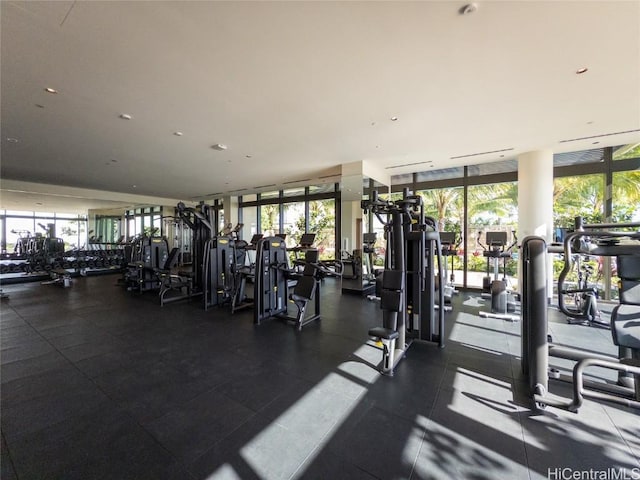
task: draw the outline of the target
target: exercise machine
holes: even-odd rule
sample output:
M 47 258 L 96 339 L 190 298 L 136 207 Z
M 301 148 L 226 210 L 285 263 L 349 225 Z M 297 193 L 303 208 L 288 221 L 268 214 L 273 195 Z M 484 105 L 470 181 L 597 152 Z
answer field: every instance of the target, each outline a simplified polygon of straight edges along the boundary
M 163 237 L 141 236 L 134 241 L 131 260 L 127 265 L 123 280 L 124 284 L 129 291 L 133 291 L 140 293 L 151 290 L 156 290 L 160 288 L 161 284 L 157 271 L 164 269 L 169 253 L 168 244 L 167 239 Z
M 486 232 L 486 245 L 482 244 L 479 239 L 481 231 L 478 238 L 478 242 L 483 248 L 483 254 L 487 259 L 487 275 L 483 279 L 483 293 L 486 294 L 485 290 L 488 288 L 488 293 L 491 300 L 491 312 L 483 311 L 478 312 L 480 316 L 513 321 L 519 320 L 519 316 L 514 314 L 516 310 L 516 300 L 514 295 L 509 289 L 507 274 L 507 261 L 512 258 L 512 252 L 517 243 L 517 235 L 513 232 L 513 242 L 507 247 L 507 232 Z M 503 276 L 501 280 L 499 277 L 499 268 L 500 260 L 503 260 Z M 493 280 L 490 275 L 490 263 L 493 262 Z
M 528 382 L 529 395 L 538 407 L 553 406 L 575 412 L 581 407 L 585 398 L 604 400 L 640 409 L 640 233 L 616 232 L 597 232 L 601 240 L 598 248 L 599 254 L 616 255 L 621 275 L 620 304 L 615 308 L 611 318 L 612 342 L 619 347 L 619 356 L 615 358 L 551 344 L 548 333 L 547 278 L 547 244 L 541 237 L 527 237 L 523 240 L 521 256 L 523 281 L 522 290 L 522 370 Z M 585 368 L 599 367 L 618 371 L 618 384 L 587 381 L 584 377 Z M 549 377 L 572 382 L 573 394 L 571 400 L 557 398 L 549 393 Z M 549 356 L 570 360 L 575 362 L 570 378 L 549 368 Z M 625 225 L 619 224 L 611 227 L 621 227 Z M 564 242 L 571 241 L 570 235 Z
M 279 237 L 264 237 L 257 242 L 256 253 L 254 293 L 254 324 L 259 325 L 265 320 L 286 313 L 287 309 L 288 275 L 289 271 L 288 266 L 286 246 L 285 241 Z
M 282 238 L 276 236 L 262 238 L 257 245 L 254 291 L 254 324 L 261 325 L 265 320 L 276 318 L 293 324 L 298 331 L 309 323 L 320 319 L 320 289 L 322 277 L 332 274 L 318 260 L 318 250 L 306 250 L 305 255 L 306 262 L 301 276 L 288 268 L 286 244 Z M 294 318 L 288 315 L 288 301 L 295 305 L 297 309 L 297 314 Z M 307 314 L 307 305 L 314 300 L 315 311 L 310 315 Z M 292 294 L 287 294 L 292 286 Z
M 565 289 L 559 290 L 561 295 L 571 295 L 574 304 L 573 311 L 578 315 L 575 317 L 567 317 L 567 322 L 571 324 L 579 324 L 599 327 L 604 328 L 609 328 L 609 323 L 602 319 L 598 306 L 598 288 L 594 285 L 590 285 L 589 280 L 594 272 L 593 266 L 587 263 L 588 257 L 577 254 L 575 258 L 574 262 L 577 273 L 577 288 L 573 289 Z
M 575 217 L 575 229 L 565 235 L 563 243 L 563 253 L 565 263 L 558 279 L 558 307 L 567 318 L 568 323 L 586 325 L 603 328 L 609 328 L 610 324 L 602 319 L 598 306 L 598 291 L 596 287 L 589 285 L 589 277 L 594 274 L 592 266 L 585 261 L 594 253 L 594 248 L 599 248 L 590 241 L 593 234 L 597 238 L 604 238 L 596 232 L 605 226 L 599 225 L 585 225 L 581 217 Z M 575 267 L 578 279 L 576 288 L 567 288 L 567 277 Z M 573 307 L 566 304 L 566 298 L 572 298 Z
M 454 259 L 458 254 L 458 248 L 462 240 L 462 236 L 460 236 L 455 232 L 440 232 L 440 240 L 442 251 L 442 255 L 444 258 L 444 276 L 442 280 L 439 280 L 444 289 L 444 298 L 447 305 L 451 304 L 452 298 L 454 294 L 458 293 L 455 288 L 454 283 Z M 449 273 L 447 261 L 447 258 L 451 258 L 451 272 Z
M 365 212 L 371 211 L 384 226 L 386 244 L 385 267 L 381 280 L 380 299 L 380 307 L 382 311 L 382 326 L 369 329 L 368 334 L 382 344 L 382 359 L 379 369 L 382 374 L 393 375 L 394 369 L 405 354 L 412 341 L 417 340 L 437 343 L 440 348 L 444 347 L 444 294 L 442 289 L 438 289 L 438 297 L 436 301 L 435 277 L 436 273 L 436 258 L 438 275 L 442 279 L 443 271 L 440 238 L 435 220 L 425 217 L 422 197 L 410 194 L 405 188 L 402 199 L 392 202 L 379 199 L 377 191 L 373 191 L 370 199 L 361 201 L 361 206 Z
M 194 294 L 194 278 L 192 272 L 180 270 L 174 273 L 174 269 L 179 263 L 181 255 L 181 249 L 179 246 L 171 249 L 163 268 L 154 270 L 160 281 L 160 292 L 159 290 L 160 305 L 164 306 L 165 304 L 192 298 Z
M 368 284 L 375 284 L 376 276 L 374 270 L 375 244 L 377 239 L 377 234 L 374 232 L 363 234 L 363 243 L 362 256 L 364 264 L 363 267 L 363 280 Z
M 293 252 L 294 256 L 292 263 L 293 265 L 293 269 L 297 271 L 303 269 L 306 262 L 306 258 L 301 258 L 301 254 L 304 254 L 306 257 L 306 252 L 311 250 L 315 251 L 313 244 L 315 241 L 316 233 L 303 233 L 298 244 L 288 250 L 291 252 Z M 276 235 L 284 241 L 286 238 L 286 234 L 281 234 L 285 236 Z

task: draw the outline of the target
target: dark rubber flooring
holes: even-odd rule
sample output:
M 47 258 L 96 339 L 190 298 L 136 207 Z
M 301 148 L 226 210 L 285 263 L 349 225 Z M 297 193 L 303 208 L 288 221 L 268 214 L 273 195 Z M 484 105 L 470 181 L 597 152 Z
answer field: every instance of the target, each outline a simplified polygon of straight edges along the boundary
M 1 374 L 2 479 L 370 479 L 547 479 L 556 469 L 640 472 L 640 416 L 636 410 L 589 400 L 577 415 L 551 408 L 541 412 L 531 412 L 520 371 L 520 324 L 475 315 L 485 301 L 467 292 L 456 296 L 454 311 L 447 314 L 448 341 L 445 349 L 414 343 L 392 377 L 381 376 L 375 368 L 382 354 L 367 338 L 367 329 L 382 322 L 377 303 L 341 293 L 336 280 L 326 279 L 322 294 L 322 320 L 297 333 L 291 326 L 274 320 L 254 328 L 250 310 L 231 316 L 226 309 L 201 310 L 199 302 L 170 304 L 161 309 L 154 294 L 134 296 L 115 285 L 117 276 L 77 278 L 69 289 L 35 283 L 3 287 L 10 297 L 1 304 Z M 551 329 L 556 341 L 614 355 L 608 331 L 564 323 L 560 317 Z M 557 394 L 569 394 L 568 386 L 553 386 Z M 594 370 L 592 376 L 607 378 L 607 373 Z

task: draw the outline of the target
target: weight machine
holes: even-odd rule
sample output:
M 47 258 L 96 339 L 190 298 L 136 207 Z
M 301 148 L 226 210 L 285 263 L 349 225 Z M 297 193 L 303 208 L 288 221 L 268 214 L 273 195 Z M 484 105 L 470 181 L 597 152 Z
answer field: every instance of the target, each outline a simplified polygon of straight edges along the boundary
M 593 248 L 601 255 L 617 256 L 620 279 L 620 304 L 614 308 L 611 318 L 612 341 L 619 349 L 618 359 L 550 344 L 551 339 L 548 334 L 547 277 L 547 245 L 541 237 L 527 237 L 523 240 L 521 257 L 522 265 L 522 370 L 528 382 L 529 395 L 538 407 L 544 408 L 548 405 L 576 412 L 582 405 L 585 397 L 613 402 L 640 409 L 640 233 L 614 232 L 597 232 L 596 236 L 602 238 L 598 246 Z M 584 370 L 590 367 L 601 367 L 618 372 L 618 384 L 613 384 L 584 380 Z M 569 401 L 557 398 L 549 394 L 549 378 L 568 381 L 573 385 L 573 398 Z M 576 361 L 570 377 L 549 369 L 549 356 Z M 565 255 L 569 244 L 585 232 L 576 232 L 565 239 Z M 615 227 L 629 226 L 634 224 L 623 225 L 619 224 Z
M 410 195 L 408 189 L 404 189 L 402 200 L 392 202 L 379 199 L 377 191 L 373 191 L 370 199 L 361 201 L 361 206 L 365 213 L 371 211 L 384 226 L 386 244 L 385 268 L 382 275 L 380 297 L 383 325 L 369 330 L 368 335 L 382 342 L 382 359 L 380 370 L 382 374 L 392 375 L 395 367 L 404 356 L 413 339 L 437 343 L 440 348 L 444 347 L 444 291 L 439 289 L 436 301 L 435 275 L 437 258 L 438 277 L 442 278 L 443 272 L 440 238 L 435 220 L 425 216 L 422 196 Z
M 318 261 L 318 251 L 313 249 L 305 251 L 305 263 L 302 275 L 294 273 L 288 266 L 286 245 L 282 238 L 276 236 L 262 238 L 257 245 L 254 292 L 254 324 L 259 325 L 266 320 L 272 318 L 277 318 L 294 324 L 296 329 L 300 331 L 307 324 L 320 318 L 320 290 L 322 277 L 334 274 Z M 297 314 L 294 318 L 288 315 L 288 300 L 297 307 Z M 315 309 L 311 315 L 307 315 L 307 306 L 313 300 Z M 293 288 L 292 293 L 288 294 L 290 284 Z

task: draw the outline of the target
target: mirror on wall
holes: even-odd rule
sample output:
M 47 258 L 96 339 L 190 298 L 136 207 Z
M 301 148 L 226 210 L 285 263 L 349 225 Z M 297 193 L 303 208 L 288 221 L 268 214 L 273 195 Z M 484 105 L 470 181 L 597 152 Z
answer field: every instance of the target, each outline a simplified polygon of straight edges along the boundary
M 342 292 L 366 295 L 375 294 L 375 285 L 376 273 L 384 267 L 384 244 L 383 225 L 373 217 L 372 213 L 365 215 L 361 207 L 361 201 L 369 198 L 373 189 L 384 195 L 388 193 L 388 187 L 364 175 L 360 175 L 353 178 L 343 179 L 342 190 L 342 232 L 341 255 L 344 266 L 342 281 Z

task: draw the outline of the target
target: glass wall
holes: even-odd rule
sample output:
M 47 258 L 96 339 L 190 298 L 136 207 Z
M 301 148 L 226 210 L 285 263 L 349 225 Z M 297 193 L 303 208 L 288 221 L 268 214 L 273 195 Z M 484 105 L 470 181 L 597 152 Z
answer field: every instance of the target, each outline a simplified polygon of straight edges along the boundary
M 640 158 L 640 142 L 635 144 L 631 144 L 618 147 L 614 149 L 612 157 L 614 161 L 623 160 L 629 159 Z
M 316 233 L 315 245 L 319 251 L 319 256 L 321 260 L 336 259 L 336 246 L 335 242 L 336 236 L 336 199 L 326 199 L 324 200 L 309 201 L 309 222 L 308 231 L 312 233 Z
M 258 207 L 256 206 L 247 207 L 241 208 L 241 222 L 243 223 L 243 227 L 241 231 L 241 238 L 248 242 L 250 241 L 253 235 L 259 233 L 258 218 Z
M 454 232 L 457 240 L 460 244 L 457 249 L 457 255 L 453 255 L 447 259 L 448 279 L 453 272 L 453 283 L 456 285 L 463 285 L 463 248 L 461 240 L 464 230 L 464 187 L 452 187 L 450 188 L 444 188 L 428 190 L 422 190 L 417 192 L 423 199 L 425 207 L 425 214 L 435 219 L 438 224 L 438 228 L 440 232 Z
M 512 157 L 499 162 L 413 173 L 413 181 L 409 183 L 407 175 L 392 177 L 392 192 L 399 192 L 405 187 L 424 196 L 426 212 L 439 220 L 440 230 L 450 231 L 459 225 L 465 236 L 460 254 L 464 254 L 465 262 L 454 261 L 455 269 L 464 267 L 465 279 L 462 286 L 479 288 L 486 273 L 486 259 L 483 254 L 487 231 L 505 231 L 510 243 L 517 226 L 517 161 Z M 587 223 L 640 221 L 640 143 L 616 147 L 603 147 L 582 151 L 554 154 L 554 219 L 556 227 L 569 228 L 573 226 L 575 216 L 581 215 Z M 593 258 L 594 264 L 605 292 L 608 287 L 607 260 Z M 518 252 L 507 265 L 507 275 L 515 274 Z M 561 263 L 555 262 L 554 267 L 556 279 L 561 268 Z M 611 202 L 606 202 L 605 191 L 611 191 Z M 374 230 L 382 232 L 382 227 L 374 220 Z M 611 285 L 615 286 L 616 277 L 612 276 Z M 456 271 L 456 284 L 460 281 Z M 614 276 L 615 270 L 614 264 L 611 271 Z
M 286 242 L 288 248 L 297 245 L 303 233 L 316 233 L 315 245 L 319 250 L 321 259 L 335 258 L 336 250 L 336 240 L 339 224 L 337 220 L 336 203 L 339 193 L 336 183 L 294 188 L 282 191 L 243 196 L 239 198 L 240 218 L 244 226 L 242 230 L 242 238 L 248 242 L 255 233 L 261 233 L 266 236 L 282 233 L 287 235 Z
M 118 242 L 121 232 L 121 217 L 117 216 L 103 216 L 97 215 L 95 223 L 95 234 L 104 243 L 110 244 Z
M 287 203 L 283 204 L 283 233 L 287 235 L 285 241 L 288 249 L 289 248 L 295 247 L 299 242 L 301 236 L 305 231 L 305 202 L 297 202 L 293 203 Z
M 12 217 L 6 216 L 6 253 L 20 253 L 19 250 L 20 239 L 25 239 L 35 234 L 35 221 L 33 217 L 31 218 Z
M 21 244 L 25 246 L 24 251 L 29 237 L 39 236 L 46 237 L 49 233 L 49 226 L 53 224 L 56 237 L 64 240 L 66 250 L 77 248 L 83 248 L 87 242 L 86 232 L 87 224 L 87 218 L 73 214 L 42 212 L 14 211 L 0 211 L 0 242 L 2 253 L 7 254 L 19 253 Z
M 467 286 L 474 288 L 483 288 L 483 277 L 497 278 L 501 279 L 506 277 L 510 288 L 516 288 L 517 266 L 517 255 L 503 259 L 496 260 L 485 255 L 492 247 L 507 251 L 514 241 L 517 228 L 517 182 L 512 182 L 470 186 L 468 190 L 468 206 L 467 210 L 468 222 L 465 232 L 465 247 L 467 254 Z M 501 239 L 503 245 L 496 246 L 495 239 Z
M 280 233 L 280 227 L 279 223 L 280 219 L 279 208 L 279 204 L 269 204 L 260 206 L 260 216 L 261 232 L 265 236 L 273 236 L 278 233 Z
M 129 210 L 125 213 L 127 229 L 126 235 L 129 240 L 138 235 L 147 235 L 160 236 L 164 235 L 164 226 L 162 220 L 162 206 L 155 206 L 153 207 L 138 208 L 133 210 Z
M 554 178 L 554 223 L 557 234 L 562 239 L 566 230 L 573 230 L 575 225 L 575 218 L 581 216 L 586 224 L 593 224 L 602 223 L 604 218 L 604 196 L 605 174 L 593 174 L 591 175 L 578 175 L 559 178 Z M 598 290 L 604 292 L 603 275 L 605 262 L 610 262 L 610 258 L 589 256 L 576 256 L 573 270 L 567 276 L 564 288 L 576 288 L 579 274 L 588 281 L 589 285 L 597 286 Z M 556 254 L 553 258 L 553 270 L 554 290 L 557 295 L 557 281 L 565 263 L 564 255 Z
M 554 225 L 558 228 L 573 228 L 575 216 L 580 216 L 584 218 L 585 224 L 602 223 L 604 212 L 604 192 L 605 178 L 603 174 L 573 176 L 554 179 Z
M 86 223 L 84 220 L 70 219 L 61 219 L 56 221 L 56 235 L 58 238 L 62 238 L 65 244 L 65 250 L 78 249 L 83 249 L 86 245 Z
M 616 172 L 612 173 L 612 210 L 611 217 L 613 222 L 640 222 L 640 170 Z

